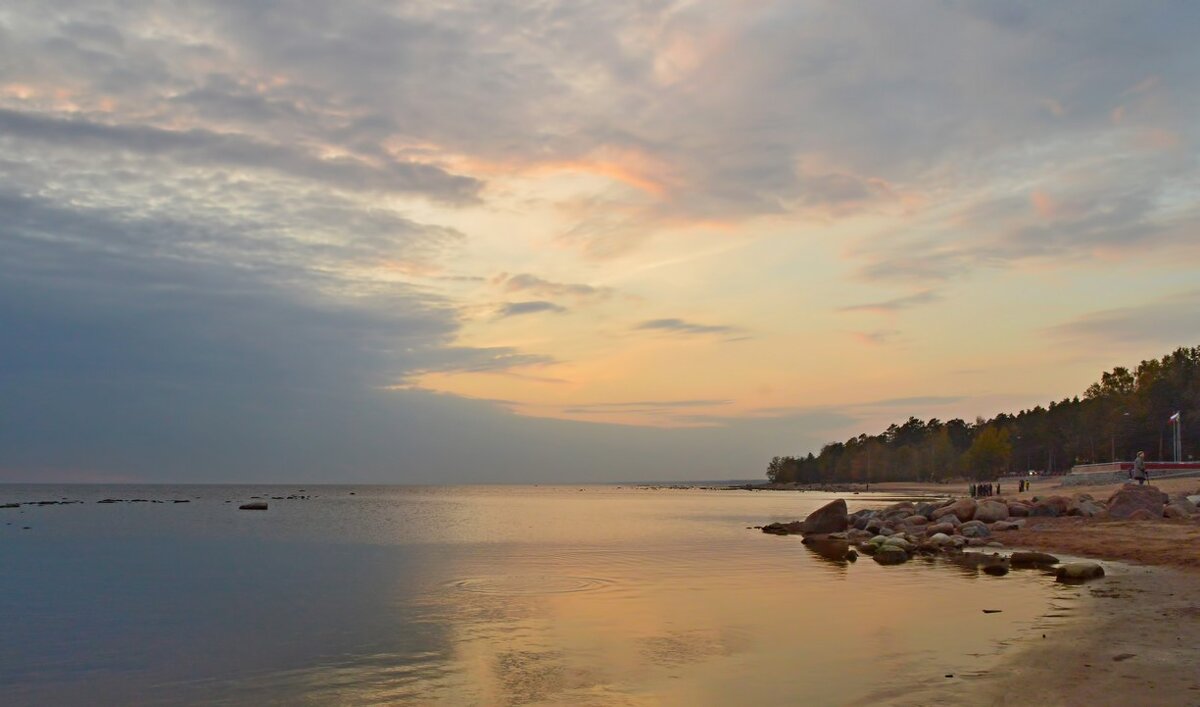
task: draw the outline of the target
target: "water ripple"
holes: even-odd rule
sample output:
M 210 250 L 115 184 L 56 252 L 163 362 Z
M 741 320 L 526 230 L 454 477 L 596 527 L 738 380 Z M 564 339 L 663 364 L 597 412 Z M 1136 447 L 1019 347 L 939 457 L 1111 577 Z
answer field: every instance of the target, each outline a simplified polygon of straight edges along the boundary
M 446 586 L 457 590 L 480 594 L 517 596 L 585 592 L 599 590 L 613 585 L 615 581 L 601 578 L 557 575 L 523 575 L 495 575 L 460 579 L 449 582 Z

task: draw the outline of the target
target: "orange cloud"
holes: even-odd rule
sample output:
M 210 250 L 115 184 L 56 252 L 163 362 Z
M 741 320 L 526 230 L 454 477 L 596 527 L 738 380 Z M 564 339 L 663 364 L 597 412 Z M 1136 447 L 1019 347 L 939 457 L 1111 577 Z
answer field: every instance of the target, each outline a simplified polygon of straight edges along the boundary
M 1048 219 L 1054 219 L 1059 213 L 1059 205 L 1054 199 L 1044 192 L 1039 190 L 1036 190 L 1031 193 L 1030 198 L 1034 211 L 1043 218 Z

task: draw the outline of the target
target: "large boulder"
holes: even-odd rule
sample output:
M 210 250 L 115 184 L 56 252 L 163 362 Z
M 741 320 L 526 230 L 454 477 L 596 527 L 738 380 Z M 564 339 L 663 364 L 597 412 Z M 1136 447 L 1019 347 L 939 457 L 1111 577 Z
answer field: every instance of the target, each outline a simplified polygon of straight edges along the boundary
M 1092 562 L 1075 562 L 1065 564 L 1059 567 L 1056 573 L 1056 581 L 1066 583 L 1077 583 L 1086 581 L 1092 579 L 1103 577 L 1105 573 L 1103 569 L 1099 564 Z
M 1125 484 L 1110 496 L 1107 503 L 1107 513 L 1110 518 L 1131 519 L 1137 510 L 1145 510 L 1157 518 L 1163 516 L 1163 508 L 1168 500 L 1167 496 L 1156 487 L 1148 485 Z
M 801 532 L 808 534 L 820 534 L 840 532 L 846 531 L 849 525 L 847 507 L 844 499 L 837 499 L 816 510 L 805 519 Z
M 1062 514 L 1055 505 L 1044 502 L 1037 502 L 1029 510 L 1028 515 L 1031 517 L 1056 517 Z
M 975 500 L 970 498 L 963 498 L 955 501 L 949 505 L 937 510 L 933 512 L 932 517 L 935 521 L 949 515 L 953 515 L 960 521 L 965 522 L 973 519 L 976 510 L 977 504 Z
M 1090 499 L 1086 498 L 1082 498 L 1073 501 L 1068 508 L 1067 515 L 1071 516 L 1094 517 L 1101 514 L 1105 511 L 1101 506 Z
M 996 501 L 988 500 L 978 501 L 974 516 L 974 520 L 986 523 L 992 523 L 998 521 L 1006 520 L 1010 515 L 1006 504 Z
M 1128 520 L 1139 521 L 1144 521 L 1155 520 L 1163 517 L 1162 513 L 1156 514 L 1144 508 L 1138 508 L 1131 513 L 1128 517 Z
M 1171 502 L 1172 504 L 1177 506 L 1189 515 L 1200 512 L 1200 508 L 1187 497 L 1183 495 L 1177 495 Z

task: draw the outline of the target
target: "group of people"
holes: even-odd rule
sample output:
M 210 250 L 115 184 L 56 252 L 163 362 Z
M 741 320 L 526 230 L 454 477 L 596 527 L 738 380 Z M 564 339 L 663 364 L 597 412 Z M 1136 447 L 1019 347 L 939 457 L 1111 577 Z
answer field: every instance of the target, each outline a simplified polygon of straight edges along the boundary
M 972 483 L 970 486 L 970 495 L 975 498 L 992 496 L 1000 494 L 1000 484 L 989 482 L 987 483 Z
M 970 484 L 969 490 L 971 497 L 976 498 L 1001 495 L 1001 486 L 999 482 L 988 482 L 986 483 L 974 483 Z M 1017 479 L 1019 493 L 1026 491 L 1030 488 L 1030 481 L 1025 479 Z

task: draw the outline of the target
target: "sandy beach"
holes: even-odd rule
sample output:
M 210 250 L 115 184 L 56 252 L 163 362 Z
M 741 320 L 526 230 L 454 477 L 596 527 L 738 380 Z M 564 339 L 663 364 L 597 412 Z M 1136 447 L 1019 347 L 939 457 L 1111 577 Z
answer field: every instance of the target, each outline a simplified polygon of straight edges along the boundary
M 938 684 L 911 685 L 879 698 L 888 703 L 911 705 L 946 703 L 992 705 L 1200 705 L 1200 550 L 1200 520 L 1137 521 L 1060 517 L 1029 519 L 1022 530 L 998 534 L 1008 548 L 1041 550 L 1062 556 L 1101 560 L 1108 576 L 1085 585 L 1083 612 L 1074 620 L 1039 634 L 1019 637 L 995 669 L 981 675 L 957 676 Z M 1063 487 L 1044 481 L 1025 494 L 1003 494 L 1008 498 L 1087 493 L 1100 500 L 1108 497 L 1120 484 Z M 898 493 L 926 493 L 955 494 L 965 492 L 965 484 L 897 484 L 878 484 L 878 490 Z M 1197 492 L 1200 478 L 1164 479 L 1153 484 L 1168 494 Z

